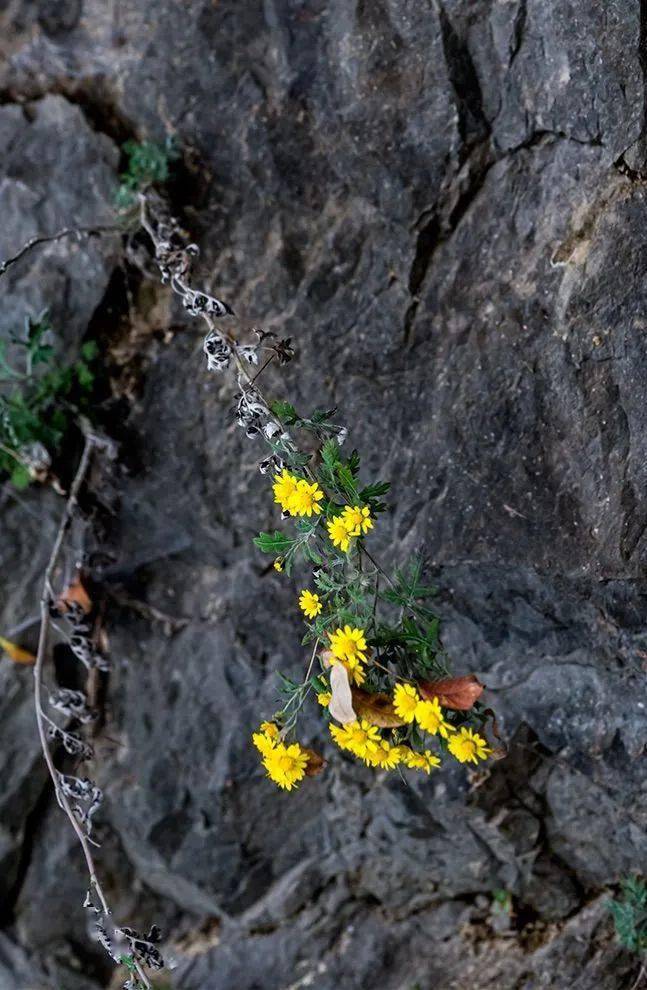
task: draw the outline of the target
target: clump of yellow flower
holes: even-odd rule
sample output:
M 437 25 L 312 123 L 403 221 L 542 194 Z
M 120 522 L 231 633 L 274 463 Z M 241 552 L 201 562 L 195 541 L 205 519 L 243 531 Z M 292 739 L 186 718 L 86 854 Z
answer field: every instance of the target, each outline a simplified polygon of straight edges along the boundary
M 330 539 L 334 546 L 338 547 L 344 553 L 348 552 L 350 545 L 350 533 L 346 521 L 342 515 L 338 515 L 327 522 L 327 528 Z
M 263 757 L 262 761 L 268 776 L 273 782 L 283 789 L 290 790 L 300 782 L 304 777 L 309 758 L 307 754 L 298 743 L 287 745 L 279 741 L 280 737 L 279 728 L 275 723 L 263 722 L 260 727 L 258 732 L 253 734 L 252 741 Z
M 367 754 L 365 760 L 368 765 L 385 769 L 393 769 L 400 764 L 402 758 L 401 756 L 400 747 L 391 745 L 388 741 L 382 739 L 376 750 Z
M 355 537 L 366 534 L 374 525 L 373 521 L 371 517 L 370 510 L 367 506 L 347 506 L 343 511 L 342 516 L 350 536 Z
M 327 691 L 323 691 L 317 694 L 317 702 L 323 707 L 328 707 L 332 698 L 331 692 Z
M 299 479 L 283 468 L 281 473 L 274 476 L 273 490 L 275 503 L 279 504 L 283 511 L 290 511 L 289 504 L 292 497 L 296 492 Z
M 406 723 L 413 723 L 417 707 L 421 700 L 415 688 L 411 684 L 398 684 L 395 689 L 393 698 L 395 714 Z
M 368 759 L 372 754 L 376 753 L 382 742 L 378 729 L 365 720 L 361 719 L 341 726 L 330 723 L 330 731 L 333 738 L 339 747 L 346 750 L 363 759 Z
M 320 514 L 322 509 L 319 503 L 324 497 L 324 492 L 316 482 L 310 483 L 302 479 L 297 482 L 296 488 L 288 500 L 287 509 L 292 515 L 309 517 L 313 514 Z
M 363 664 L 366 660 L 367 645 L 363 629 L 346 625 L 342 628 L 338 628 L 332 633 L 328 633 L 330 641 L 330 650 L 332 654 L 331 665 L 338 661 L 343 663 L 352 679 L 357 685 L 361 685 L 365 679 Z
M 460 763 L 469 762 L 477 764 L 479 759 L 485 760 L 492 752 L 486 741 L 480 735 L 470 728 L 462 727 L 456 735 L 452 736 L 448 743 L 448 750 Z
M 273 566 L 276 571 L 280 573 L 283 572 L 284 566 L 283 558 L 280 557 L 274 560 Z
M 318 595 L 306 589 L 301 592 L 299 599 L 299 605 L 301 609 L 308 618 L 314 619 L 322 610 L 323 606 Z
M 455 731 L 455 727 L 445 720 L 438 698 L 430 700 L 422 700 L 418 702 L 415 712 L 415 718 L 422 729 L 430 734 L 434 735 L 438 734 L 447 739 L 449 737 L 449 733 Z

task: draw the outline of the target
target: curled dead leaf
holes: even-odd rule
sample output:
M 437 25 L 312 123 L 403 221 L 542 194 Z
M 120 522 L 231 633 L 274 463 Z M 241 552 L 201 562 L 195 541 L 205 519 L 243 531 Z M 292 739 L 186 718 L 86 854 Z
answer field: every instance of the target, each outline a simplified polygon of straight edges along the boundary
M 499 741 L 500 745 L 492 748 L 491 758 L 497 760 L 505 758 L 508 754 L 508 748 L 507 744 L 501 735 L 499 731 L 498 725 L 495 713 L 492 708 L 486 708 L 483 713 L 491 720 L 491 731 L 493 736 Z
M 355 687 L 352 692 L 353 707 L 359 716 L 375 726 L 382 728 L 392 728 L 401 726 L 405 723 L 396 714 L 390 696 L 383 693 L 377 693 L 371 694 Z
M 57 603 L 61 611 L 66 611 L 67 606 L 73 603 L 78 603 L 86 614 L 92 610 L 93 604 L 91 599 L 81 581 L 78 577 L 60 596 Z
M 470 709 L 482 694 L 484 686 L 474 674 L 419 683 L 419 692 L 425 699 L 430 700 L 437 698 L 441 706 L 451 709 L 466 711 Z
M 331 716 L 343 725 L 357 720 L 357 716 L 353 706 L 353 699 L 347 670 L 341 663 L 337 663 L 330 667 L 330 688 L 332 697 L 328 707 Z
M 28 665 L 33 664 L 36 660 L 35 655 L 3 637 L 0 637 L 0 647 L 9 659 L 16 663 Z
M 305 769 L 306 776 L 316 776 L 322 772 L 326 765 L 326 761 L 322 756 L 312 749 L 303 747 L 308 758 L 308 762 Z

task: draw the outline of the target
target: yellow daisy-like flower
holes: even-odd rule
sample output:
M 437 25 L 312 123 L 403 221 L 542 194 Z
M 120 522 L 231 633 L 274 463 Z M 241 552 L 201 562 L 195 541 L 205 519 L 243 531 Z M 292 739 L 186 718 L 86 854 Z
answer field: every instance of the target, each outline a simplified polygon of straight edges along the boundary
M 331 666 L 340 661 L 346 668 L 350 677 L 356 685 L 360 686 L 365 680 L 365 675 L 363 667 L 363 663 L 366 659 L 367 646 L 363 630 L 346 625 L 343 629 L 339 628 L 333 633 L 328 633 L 330 640 Z
M 413 750 L 406 746 L 402 746 L 401 749 L 405 751 L 401 756 L 401 760 L 408 768 L 415 769 L 425 769 L 426 761 L 424 755 Z
M 470 728 L 462 727 L 456 735 L 452 736 L 448 743 L 448 748 L 450 752 L 460 763 L 469 762 L 477 764 L 479 759 L 484 760 L 492 753 L 492 749 L 487 745 L 487 741 Z
M 342 628 L 338 628 L 332 633 L 328 633 L 330 640 L 330 650 L 335 658 L 349 661 L 353 660 L 366 661 L 366 652 L 368 648 L 366 642 L 363 629 L 346 625 Z
M 309 590 L 303 590 L 300 595 L 299 600 L 299 606 L 307 617 L 313 619 L 322 611 L 323 606 L 319 598 L 318 594 L 310 592 Z
M 310 483 L 304 480 L 299 480 L 297 484 L 296 489 L 289 498 L 287 508 L 290 513 L 294 515 L 311 517 L 313 513 L 320 514 L 322 510 L 319 503 L 324 497 L 324 493 L 316 482 Z
M 368 753 L 365 758 L 368 765 L 379 767 L 385 769 L 394 769 L 401 761 L 400 747 L 390 745 L 386 740 L 382 740 L 379 746 L 375 751 Z
M 275 738 L 262 731 L 262 726 L 260 731 L 252 734 L 252 740 L 254 745 L 264 758 L 271 752 L 275 745 Z
M 295 743 L 288 746 L 279 743 L 266 754 L 263 762 L 269 778 L 281 788 L 289 791 L 303 779 L 308 761 L 308 755 L 304 752 L 299 744 Z
M 454 727 L 448 722 L 444 718 L 438 699 L 434 698 L 432 701 L 427 700 L 419 701 L 416 707 L 415 713 L 415 717 L 422 729 L 432 735 L 439 734 L 444 738 L 448 738 L 450 732 L 455 731 Z
M 331 724 L 330 731 L 334 740 L 340 748 L 347 750 L 361 758 L 367 758 L 369 754 L 375 753 L 380 746 L 381 740 L 378 729 L 363 719 L 362 720 L 348 723 L 341 727 Z
M 283 572 L 284 567 L 284 563 L 283 558 L 279 557 L 274 561 L 273 565 L 274 569 L 278 572 Z
M 371 517 L 370 510 L 367 506 L 347 506 L 344 510 L 342 515 L 349 531 L 350 536 L 357 537 L 368 532 L 375 525 Z
M 338 547 L 344 553 L 348 552 L 350 545 L 350 533 L 346 521 L 342 515 L 338 515 L 327 522 L 327 527 L 330 539 L 334 546 Z
M 329 691 L 324 691 L 317 694 L 317 702 L 323 707 L 328 707 L 332 699 L 332 695 Z
M 430 771 L 440 766 L 441 762 L 440 758 L 438 757 L 429 750 L 425 750 L 424 754 L 421 754 L 423 764 L 420 768 L 429 775 Z
M 274 476 L 273 493 L 274 491 L 274 502 L 280 505 L 283 511 L 289 511 L 289 501 L 296 491 L 299 480 L 297 477 L 291 474 L 285 469 L 280 473 Z
M 272 722 L 264 721 L 260 727 L 260 731 L 273 740 L 278 739 L 279 733 L 279 728 L 276 723 Z
M 421 700 L 415 688 L 409 684 L 398 684 L 395 688 L 393 698 L 394 708 L 396 715 L 406 723 L 413 722 L 418 704 Z

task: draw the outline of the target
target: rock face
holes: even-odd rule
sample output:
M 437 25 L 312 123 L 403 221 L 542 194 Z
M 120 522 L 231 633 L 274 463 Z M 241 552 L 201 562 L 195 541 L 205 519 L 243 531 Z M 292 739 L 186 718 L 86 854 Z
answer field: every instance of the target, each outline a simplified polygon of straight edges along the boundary
M 338 404 L 368 467 L 393 480 L 393 506 L 374 537 L 384 559 L 396 561 L 422 546 L 438 588 L 444 640 L 457 672 L 475 671 L 484 679 L 512 749 L 484 781 L 471 781 L 460 767 L 412 784 L 373 776 L 333 753 L 327 771 L 290 796 L 264 783 L 249 743 L 250 729 L 273 708 L 275 670 L 301 665 L 294 581 L 266 571 L 249 540 L 275 519 L 256 466 L 261 451 L 232 428 L 231 387 L 205 372 L 199 327 L 173 309 L 163 291 L 139 285 L 128 322 L 116 239 L 59 242 L 27 256 L 3 278 L 2 334 L 47 305 L 69 354 L 87 333 L 100 339 L 114 381 L 132 375 L 113 420 L 123 453 L 110 478 L 111 522 L 96 538 L 96 574 L 111 602 L 106 619 L 114 663 L 96 773 L 107 794 L 99 825 L 99 864 L 120 919 L 141 928 L 156 920 L 168 933 L 177 967 L 156 985 L 178 990 L 492 988 L 621 989 L 635 977 L 635 962 L 614 945 L 603 890 L 647 862 L 644 675 L 647 652 L 647 369 L 645 265 L 645 24 L 638 3 L 543 0 L 261 0 L 9 2 L 0 11 L 1 258 L 32 236 L 72 224 L 109 223 L 121 139 L 175 134 L 185 157 L 172 196 L 202 250 L 199 277 L 241 315 L 295 338 L 299 359 L 267 381 L 298 406 Z M 0 663 L 0 988 L 90 990 L 115 985 L 100 948 L 86 939 L 82 861 L 45 781 L 30 710 L 30 672 Z M 3 502 L 0 633 L 36 613 L 41 573 L 61 506 L 52 492 L 36 491 Z M 500 929 L 492 891 L 509 891 L 515 910 Z M 328 746 L 314 716 L 307 730 L 318 747 Z M 158 622 L 152 608 L 184 622 Z M 139 333 L 124 341 L 124 323 Z

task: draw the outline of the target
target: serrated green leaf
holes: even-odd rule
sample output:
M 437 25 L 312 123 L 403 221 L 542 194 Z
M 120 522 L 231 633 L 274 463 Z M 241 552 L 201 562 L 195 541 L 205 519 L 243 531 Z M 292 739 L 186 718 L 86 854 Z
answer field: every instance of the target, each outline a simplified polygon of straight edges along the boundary
M 289 553 L 296 545 L 298 541 L 291 538 L 277 530 L 273 533 L 260 533 L 253 541 L 256 546 L 263 552 L 272 554 L 275 556 L 283 556 Z

